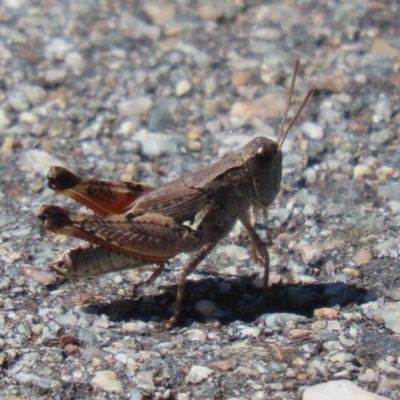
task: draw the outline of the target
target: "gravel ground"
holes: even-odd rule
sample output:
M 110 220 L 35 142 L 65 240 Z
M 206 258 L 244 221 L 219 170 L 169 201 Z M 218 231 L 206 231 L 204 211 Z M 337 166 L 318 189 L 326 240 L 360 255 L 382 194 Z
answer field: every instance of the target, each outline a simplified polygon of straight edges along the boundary
M 400 399 L 400 264 L 399 259 L 400 193 L 399 164 L 400 11 L 397 0 L 299 1 L 223 0 L 217 2 L 189 1 L 89 0 L 85 1 L 3 0 L 0 6 L 0 397 L 6 399 L 254 399 Z M 261 237 L 270 244 L 272 288 L 266 293 L 261 289 L 260 268 L 250 261 L 248 238 L 239 225 L 197 269 L 188 282 L 181 319 L 173 329 L 164 330 L 161 323 L 170 317 L 179 273 L 188 255 L 177 256 L 157 282 L 132 298 L 132 284 L 148 276 L 149 272 L 132 270 L 76 281 L 63 280 L 48 269 L 53 256 L 80 241 L 44 231 L 36 216 L 41 205 L 50 203 L 85 212 L 80 206 L 53 193 L 46 185 L 46 173 L 51 165 L 61 165 L 87 178 L 146 182 L 158 186 L 219 160 L 260 135 L 275 139 L 295 59 L 301 59 L 293 110 L 311 86 L 316 92 L 284 144 L 283 186 L 265 221 L 261 217 L 256 226 Z

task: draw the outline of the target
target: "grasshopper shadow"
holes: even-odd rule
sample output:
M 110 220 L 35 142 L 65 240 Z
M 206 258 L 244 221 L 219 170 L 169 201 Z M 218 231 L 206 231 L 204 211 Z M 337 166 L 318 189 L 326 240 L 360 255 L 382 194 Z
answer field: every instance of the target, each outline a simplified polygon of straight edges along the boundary
M 248 278 L 227 279 L 216 277 L 211 277 L 193 281 L 188 281 L 186 286 L 184 302 L 178 325 L 215 319 L 219 320 L 223 324 L 228 324 L 236 321 L 251 322 L 257 319 L 261 315 L 271 313 L 292 313 L 312 318 L 315 309 L 326 307 L 348 307 L 365 303 L 375 299 L 367 295 L 365 290 L 347 285 L 341 282 L 336 283 L 295 285 L 290 284 L 274 285 L 267 291 L 255 287 Z M 155 321 L 159 322 L 168 320 L 172 313 L 177 285 L 165 286 L 162 294 L 152 295 L 141 294 L 135 299 L 114 300 L 109 303 L 100 303 L 95 306 L 86 307 L 86 313 L 99 313 L 99 309 L 113 321 L 130 320 Z

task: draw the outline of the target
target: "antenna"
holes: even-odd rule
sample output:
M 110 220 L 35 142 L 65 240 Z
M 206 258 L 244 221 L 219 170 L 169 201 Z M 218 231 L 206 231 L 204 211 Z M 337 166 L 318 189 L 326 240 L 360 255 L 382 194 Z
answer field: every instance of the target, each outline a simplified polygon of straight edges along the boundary
M 280 150 L 290 130 L 296 122 L 302 111 L 305 106 L 313 93 L 312 89 L 308 92 L 299 109 L 286 130 L 284 129 L 286 122 L 293 95 L 295 83 L 298 72 L 300 66 L 300 62 L 298 58 L 296 61 L 291 83 L 289 90 L 287 99 L 286 106 L 282 119 L 279 129 L 278 139 L 277 140 L 278 146 L 278 150 Z

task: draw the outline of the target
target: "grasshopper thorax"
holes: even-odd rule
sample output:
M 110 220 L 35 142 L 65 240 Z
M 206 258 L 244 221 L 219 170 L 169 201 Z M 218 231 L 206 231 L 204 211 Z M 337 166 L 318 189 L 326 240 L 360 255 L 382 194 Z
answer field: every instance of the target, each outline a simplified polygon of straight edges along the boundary
M 273 201 L 278 193 L 280 188 L 282 173 L 282 153 L 277 143 L 274 141 L 264 137 L 259 137 L 254 139 L 244 147 L 241 154 L 248 174 L 252 184 L 255 205 L 261 205 L 265 207 L 269 206 Z

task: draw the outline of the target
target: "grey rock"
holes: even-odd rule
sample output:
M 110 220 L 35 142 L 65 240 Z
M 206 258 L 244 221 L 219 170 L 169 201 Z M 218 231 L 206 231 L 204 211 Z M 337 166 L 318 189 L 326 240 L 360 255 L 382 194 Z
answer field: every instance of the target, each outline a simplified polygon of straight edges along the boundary
M 20 89 L 26 96 L 32 106 L 35 107 L 37 106 L 45 100 L 46 96 L 46 92 L 43 88 L 39 86 L 24 85 L 20 87 Z
M 21 152 L 19 156 L 19 163 L 23 171 L 36 172 L 45 177 L 50 167 L 56 165 L 66 167 L 66 164 L 58 158 L 43 150 L 31 149 L 33 150 L 29 150 Z
M 373 132 L 370 137 L 370 142 L 371 146 L 379 146 L 384 144 L 390 140 L 394 135 L 393 131 L 390 129 L 385 129 L 375 132 Z
M 122 383 L 117 379 L 117 375 L 114 371 L 108 370 L 103 370 L 95 372 L 95 376 L 90 382 L 93 387 L 102 389 L 108 392 L 121 393 L 124 391 Z
M 367 316 L 370 318 L 378 316 L 383 319 L 385 324 L 386 328 L 396 333 L 400 333 L 400 302 L 393 303 L 387 303 L 379 307 L 378 308 L 367 313 Z
M 135 116 L 143 114 L 149 112 L 153 105 L 152 100 L 148 97 L 143 96 L 137 97 L 132 99 L 123 101 L 118 104 L 118 112 L 120 116 L 125 117 Z
M 12 92 L 11 92 L 7 99 L 8 103 L 13 110 L 17 112 L 20 112 L 28 110 L 30 108 L 30 104 L 28 98 L 24 92 L 20 90 L 16 90 Z
M 377 191 L 378 196 L 388 199 L 396 201 L 400 201 L 400 182 L 388 182 L 388 183 L 384 185 L 378 186 Z
M 47 378 L 40 377 L 30 373 L 22 373 L 22 372 L 15 375 L 15 379 L 21 384 L 25 384 L 29 383 L 40 387 L 44 389 L 49 389 L 52 384 L 52 380 Z
M 327 382 L 306 388 L 303 394 L 303 400 L 318 400 L 322 399 L 327 400 L 335 400 L 339 398 L 342 400 L 389 400 L 389 398 L 377 395 L 377 394 L 361 389 L 353 383 L 347 380 L 336 380 Z
M 8 118 L 7 114 L 4 110 L 0 109 L 0 133 L 2 133 L 2 129 L 3 130 L 9 126 L 11 122 L 11 120 L 12 119 Z
M 47 57 L 60 61 L 61 60 L 63 60 L 67 52 L 72 49 L 72 44 L 68 42 L 68 41 L 61 37 L 56 37 L 51 40 L 48 44 L 45 50 Z
M 318 124 L 311 122 L 306 122 L 301 125 L 301 127 L 302 131 L 311 139 L 317 140 L 321 140 L 324 136 L 324 132 L 321 126 Z
M 47 84 L 54 85 L 60 83 L 66 78 L 67 74 L 67 72 L 63 69 L 51 68 L 53 69 L 49 69 L 45 72 L 44 79 Z
M 57 316 L 56 320 L 60 325 L 73 327 L 77 326 L 78 322 L 78 320 L 76 316 L 72 314 L 62 314 L 58 316 Z
M 185 379 L 186 382 L 195 384 L 200 382 L 206 379 L 214 373 L 215 372 L 211 369 L 203 366 L 197 365 L 193 365 L 190 370 Z
M 15 215 L 6 213 L 1 213 L 0 216 L 0 228 L 1 228 L 10 224 L 15 223 L 17 219 L 16 219 Z

